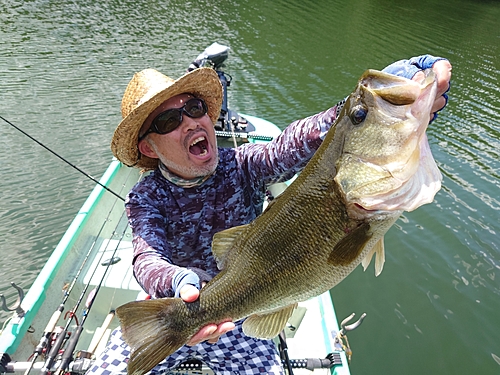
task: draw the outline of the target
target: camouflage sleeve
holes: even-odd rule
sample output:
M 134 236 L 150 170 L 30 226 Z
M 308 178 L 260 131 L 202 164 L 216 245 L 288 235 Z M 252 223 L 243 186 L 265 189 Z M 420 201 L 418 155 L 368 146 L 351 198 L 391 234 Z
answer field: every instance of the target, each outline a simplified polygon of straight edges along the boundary
M 134 276 L 145 292 L 155 298 L 170 297 L 174 295 L 174 291 L 172 288 L 172 279 L 177 271 L 183 269 L 171 263 L 171 249 L 166 242 L 166 237 L 165 218 L 155 204 L 156 200 L 151 199 L 149 193 L 150 189 L 143 185 L 139 185 L 129 193 L 126 203 L 127 217 L 128 215 L 130 225 L 133 231 L 133 247 L 134 251 L 133 264 Z
M 303 169 L 320 145 L 325 136 L 337 117 L 343 101 L 327 110 L 303 119 L 292 122 L 281 134 L 272 141 L 264 145 L 260 144 L 249 144 L 244 147 L 240 147 L 241 151 L 238 155 L 239 160 L 247 174 L 247 180 L 255 186 L 262 182 L 269 184 L 288 180 Z

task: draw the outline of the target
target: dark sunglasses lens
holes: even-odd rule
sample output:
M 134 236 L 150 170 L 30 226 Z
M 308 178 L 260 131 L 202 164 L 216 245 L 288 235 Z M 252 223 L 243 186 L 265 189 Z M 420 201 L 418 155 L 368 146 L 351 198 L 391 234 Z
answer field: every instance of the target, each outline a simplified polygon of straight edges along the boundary
M 153 120 L 152 125 L 156 132 L 160 134 L 165 134 L 173 131 L 179 126 L 182 121 L 182 112 L 186 113 L 190 117 L 195 118 L 199 118 L 207 113 L 207 108 L 205 102 L 201 99 L 195 98 L 187 101 L 185 105 L 181 108 L 176 108 L 167 110 L 159 115 Z
M 192 99 L 187 102 L 184 108 L 185 113 L 189 116 L 193 118 L 197 118 L 201 117 L 207 113 L 207 109 L 206 105 L 203 100 L 197 98 L 193 99 Z
M 158 133 L 165 134 L 170 132 L 176 129 L 179 125 L 181 121 L 180 110 L 178 109 L 172 109 L 166 111 L 162 113 L 154 120 L 154 124 Z

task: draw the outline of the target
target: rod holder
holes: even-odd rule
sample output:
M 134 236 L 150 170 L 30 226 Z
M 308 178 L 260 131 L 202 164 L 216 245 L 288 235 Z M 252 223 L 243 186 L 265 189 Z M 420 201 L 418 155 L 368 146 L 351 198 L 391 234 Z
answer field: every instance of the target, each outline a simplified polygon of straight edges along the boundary
M 18 286 L 13 282 L 11 282 L 11 286 L 17 290 L 18 294 L 18 296 L 16 302 L 10 307 L 7 306 L 7 303 L 5 298 L 3 294 L 0 294 L 1 306 L 1 307 L 4 311 L 9 312 L 15 311 L 18 316 L 18 317 L 22 317 L 26 314 L 25 313 L 24 309 L 21 307 L 21 303 L 24 298 L 24 292 L 22 288 Z

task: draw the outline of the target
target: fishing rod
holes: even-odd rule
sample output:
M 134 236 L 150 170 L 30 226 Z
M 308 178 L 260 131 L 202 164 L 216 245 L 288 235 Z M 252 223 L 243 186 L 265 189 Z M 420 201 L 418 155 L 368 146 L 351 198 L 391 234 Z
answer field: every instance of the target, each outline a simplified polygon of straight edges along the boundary
M 115 200 L 95 238 L 83 260 L 69 287 L 65 291 L 63 299 L 57 309 L 53 314 L 46 327 L 38 345 L 33 352 L 33 356 L 24 374 L 24 375 L 28 375 L 31 371 L 38 357 L 48 345 L 50 338 L 61 315 L 64 310 L 67 301 L 83 269 L 95 247 L 97 240 L 104 229 L 118 201 Z
M 282 361 L 286 366 L 288 374 L 289 375 L 293 375 L 292 364 L 291 364 L 288 352 L 288 347 L 286 343 L 286 339 L 284 330 L 282 330 L 278 336 L 279 337 L 280 347 L 280 352 L 282 356 Z
M 57 338 L 46 359 L 41 371 L 42 375 L 47 375 L 51 370 L 62 346 L 74 316 L 80 305 L 89 287 L 90 283 L 97 270 L 97 266 L 93 271 L 89 279 L 89 283 L 86 284 L 81 293 L 73 309 L 63 330 Z M 90 309 L 89 307 L 85 313 L 84 311 L 84 318 L 77 328 L 76 333 L 71 338 L 71 345 L 75 346 L 83 329 L 83 325 Z M 91 307 L 96 297 L 109 268 L 114 263 L 109 261 L 101 278 L 95 293 L 90 302 L 90 307 Z M 120 242 L 123 238 L 127 229 L 127 225 L 122 233 L 119 241 L 112 255 L 112 259 L 114 258 Z M 115 228 L 116 229 L 124 217 L 125 211 L 124 211 Z M 103 251 L 97 264 L 101 264 L 105 251 Z M 107 221 L 102 224 L 105 225 Z M 72 338 L 76 336 L 76 339 Z M 98 237 L 96 237 L 96 242 Z M 94 247 L 95 241 L 93 245 Z
M 311 358 L 289 359 L 291 369 L 299 369 L 313 371 L 317 369 L 330 369 L 336 366 L 342 365 L 342 358 L 340 352 L 335 351 L 335 352 L 330 353 L 324 358 Z M 174 371 L 170 374 L 176 374 L 181 372 L 179 371 L 192 371 L 197 374 L 201 374 L 204 367 L 203 362 L 197 359 L 191 358 L 182 362 L 173 369 Z M 282 358 L 281 362 L 284 367 L 286 364 Z
M 100 186 L 112 194 L 124 201 L 125 199 L 103 184 L 70 162 L 42 143 L 33 137 L 11 122 L 4 118 L 5 117 L 0 116 L 0 118 L 8 124 L 13 127 L 20 132 L 45 149 L 50 152 L 64 162 Z
M 93 271 L 89 279 L 89 283 L 86 284 L 81 293 L 73 309 L 63 330 L 59 335 L 46 358 L 45 362 L 40 373 L 46 375 L 50 372 L 63 345 L 67 333 L 75 315 L 90 285 L 90 280 L 92 280 L 97 270 L 97 266 Z M 84 324 L 89 311 L 94 301 L 103 282 L 109 268 L 114 262 L 108 262 L 103 274 L 93 296 L 90 299 L 89 306 L 85 312 L 84 310 L 84 316 L 70 340 L 63 356 L 64 362 L 61 362 L 59 369 L 66 367 L 70 362 L 73 350 L 77 343 L 83 329 Z M 127 229 L 126 225 L 117 244 L 113 252 L 111 260 L 113 259 L 119 246 L 120 242 L 123 238 Z M 125 214 L 125 211 L 124 211 L 115 228 L 115 233 Z M 101 264 L 105 251 L 103 251 L 97 264 Z
M 94 289 L 95 293 L 90 299 L 86 310 L 84 310 L 83 317 L 80 323 L 71 337 L 68 342 L 60 363 L 55 375 L 62 375 L 67 369 L 73 357 L 73 353 L 83 330 L 85 322 L 88 316 L 101 287 L 105 277 L 109 269 L 115 262 L 109 261 L 99 282 L 98 286 Z M 113 259 L 127 230 L 127 226 L 126 225 L 110 258 Z M 95 268 L 89 282 L 85 287 L 86 290 L 97 268 Z M 117 228 L 125 212 L 124 212 L 118 221 Z M 46 374 L 46 368 L 42 369 L 42 374 Z M 105 250 L 101 255 L 100 263 Z M 48 368 L 52 367 L 53 363 Z

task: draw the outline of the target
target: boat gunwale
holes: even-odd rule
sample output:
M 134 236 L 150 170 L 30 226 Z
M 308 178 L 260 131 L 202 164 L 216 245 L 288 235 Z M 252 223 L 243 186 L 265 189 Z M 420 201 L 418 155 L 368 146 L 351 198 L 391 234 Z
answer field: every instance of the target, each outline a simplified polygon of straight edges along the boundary
M 101 200 L 103 195 L 107 191 L 97 183 L 78 212 L 33 283 L 21 303 L 21 307 L 24 309 L 25 313 L 24 317 L 18 318 L 14 317 L 7 325 L 1 333 L 0 352 L 11 355 L 15 353 L 22 340 L 46 298 L 46 293 L 54 281 L 55 277 L 72 248 L 88 219 Z M 111 182 L 121 168 L 121 163 L 114 157 L 111 163 L 99 181 L 103 185 L 107 187 Z

